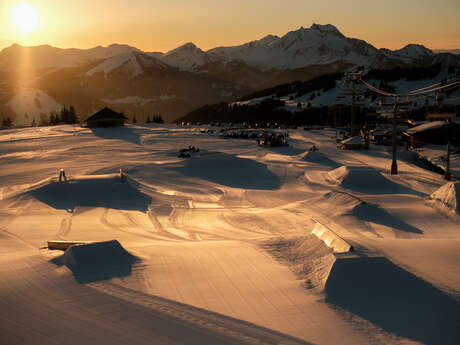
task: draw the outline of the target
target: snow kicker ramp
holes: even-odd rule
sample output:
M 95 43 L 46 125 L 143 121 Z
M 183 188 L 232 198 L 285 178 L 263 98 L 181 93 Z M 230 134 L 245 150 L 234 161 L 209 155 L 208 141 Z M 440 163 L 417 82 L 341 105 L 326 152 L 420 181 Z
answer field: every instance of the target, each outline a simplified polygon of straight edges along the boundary
M 445 184 L 440 188 L 430 195 L 429 201 L 430 199 L 436 207 L 442 210 L 455 215 L 460 215 L 460 182 L 450 182 Z
M 332 160 L 320 151 L 307 151 L 306 153 L 302 155 L 301 160 L 306 162 L 319 164 L 324 165 L 331 167 L 336 168 L 340 166 L 340 164 Z
M 73 179 L 63 182 L 58 182 L 52 181 L 36 189 L 29 191 L 23 194 L 28 194 L 56 209 L 74 210 L 76 206 L 85 207 L 102 207 L 127 210 L 137 210 L 145 212 L 152 201 L 151 197 L 141 192 L 130 182 L 126 180 L 122 182 L 119 177 L 90 175 L 84 177 Z
M 344 253 L 351 252 L 354 248 L 342 238 L 334 232 L 319 222 L 317 220 L 313 219 L 316 223 L 312 233 L 322 241 L 330 248 L 336 253 Z
M 326 301 L 369 321 L 388 332 L 426 344 L 460 344 L 460 304 L 456 300 L 425 281 L 397 266 L 384 257 L 356 257 L 338 256 L 333 265 L 325 285 Z
M 354 166 L 342 166 L 329 172 L 328 173 L 328 178 L 331 182 L 344 188 L 359 192 L 374 194 L 401 193 L 414 193 L 413 191 L 390 180 L 375 169 L 370 167 Z
M 131 254 L 122 247 L 118 241 L 112 240 L 113 241 L 98 242 L 86 244 L 70 246 L 61 257 L 55 259 L 55 263 L 62 265 L 66 265 L 73 273 L 76 279 L 80 283 L 85 283 L 109 279 L 116 277 L 122 277 L 131 275 L 132 266 L 140 260 Z
M 250 159 L 242 158 L 222 152 L 208 152 L 199 156 L 193 156 L 187 159 L 179 166 L 175 166 L 170 168 L 185 176 L 197 178 L 229 187 L 246 189 L 275 190 L 280 188 L 282 184 L 281 179 L 275 174 L 268 169 L 266 165 Z

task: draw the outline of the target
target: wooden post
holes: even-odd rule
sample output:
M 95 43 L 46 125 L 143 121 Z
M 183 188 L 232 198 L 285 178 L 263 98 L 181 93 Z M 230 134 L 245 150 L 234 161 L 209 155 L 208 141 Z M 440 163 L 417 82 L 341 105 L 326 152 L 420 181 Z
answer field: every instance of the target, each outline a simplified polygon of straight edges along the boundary
M 355 80 L 353 77 L 352 82 L 352 99 L 351 118 L 351 130 L 350 128 L 351 133 L 351 137 L 355 136 L 356 133 L 354 128 L 356 120 L 355 109 L 356 97 L 355 95 L 356 91 L 355 84 Z
M 64 181 L 66 181 L 66 177 L 64 169 L 60 169 L 59 174 L 59 182 Z
M 450 165 L 450 151 L 449 142 L 448 140 L 446 147 L 447 151 L 446 156 L 446 169 L 444 178 L 447 180 L 451 180 Z

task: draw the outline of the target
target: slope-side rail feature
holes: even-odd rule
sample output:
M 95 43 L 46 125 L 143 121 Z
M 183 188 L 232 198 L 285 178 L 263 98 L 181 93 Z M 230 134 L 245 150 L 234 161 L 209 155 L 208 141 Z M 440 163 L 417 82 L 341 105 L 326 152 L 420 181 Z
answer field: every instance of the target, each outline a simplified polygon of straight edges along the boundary
M 312 231 L 312 235 L 313 234 L 326 244 L 328 247 L 332 248 L 335 253 L 347 253 L 353 251 L 353 246 L 348 243 L 342 238 L 333 231 L 315 219 L 311 218 L 316 224 Z

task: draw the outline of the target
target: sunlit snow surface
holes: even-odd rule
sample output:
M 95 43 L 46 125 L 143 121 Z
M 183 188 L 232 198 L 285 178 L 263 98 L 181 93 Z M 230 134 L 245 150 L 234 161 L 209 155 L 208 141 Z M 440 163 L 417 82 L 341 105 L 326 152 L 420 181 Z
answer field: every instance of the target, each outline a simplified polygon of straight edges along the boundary
M 219 138 L 216 134 L 200 133 L 200 128 L 169 125 L 132 125 L 116 128 L 89 129 L 76 126 L 62 126 L 1 130 L 0 139 L 0 344 L 41 344 L 45 343 L 88 344 L 230 344 L 459 344 L 460 236 L 458 215 L 445 213 L 430 203 L 430 196 L 446 183 L 442 176 L 414 165 L 415 153 L 399 150 L 399 175 L 390 176 L 391 154 L 388 147 L 372 147 L 365 151 L 337 150 L 334 130 L 290 131 L 290 147 L 272 148 L 255 145 L 255 140 Z M 318 222 L 354 246 L 354 253 L 334 256 L 331 249 L 310 233 Z M 64 254 L 44 249 L 47 240 L 91 241 L 103 243 Z M 192 145 L 201 149 L 188 159 L 178 158 L 178 150 Z M 65 169 L 67 181 L 57 182 L 59 169 Z M 117 257 L 114 267 L 107 257 Z M 309 151 L 314 144 L 320 151 Z

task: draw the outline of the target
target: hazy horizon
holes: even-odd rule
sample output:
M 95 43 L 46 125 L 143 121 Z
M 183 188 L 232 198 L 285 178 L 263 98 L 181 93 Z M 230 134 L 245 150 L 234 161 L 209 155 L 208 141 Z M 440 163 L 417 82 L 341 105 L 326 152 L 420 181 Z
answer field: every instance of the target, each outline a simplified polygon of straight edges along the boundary
M 344 3 L 337 0 L 321 3 L 310 1 L 293 0 L 288 4 L 282 4 L 273 0 L 244 2 L 239 0 L 228 3 L 209 0 L 197 0 L 192 4 L 182 0 L 177 0 L 164 4 L 156 0 L 152 1 L 140 0 L 128 3 L 119 0 L 92 2 L 87 1 L 54 3 L 50 0 L 5 0 L 0 6 L 0 17 L 3 28 L 0 35 L 0 49 L 15 43 L 25 46 L 48 44 L 55 47 L 87 49 L 100 45 L 105 46 L 115 43 L 132 45 L 144 51 L 168 51 L 188 42 L 192 42 L 204 50 L 219 46 L 232 46 L 259 39 L 269 34 L 281 36 L 302 26 L 309 27 L 313 23 L 335 25 L 345 36 L 362 39 L 378 48 L 399 49 L 410 43 L 421 44 L 431 49 L 460 49 L 460 3 L 454 0 L 442 0 L 435 3 L 428 1 L 407 1 L 402 4 L 395 0 L 385 2 L 369 1 L 365 3 L 355 0 Z M 13 10 L 21 3 L 33 7 L 35 26 L 26 30 L 14 20 Z
M 106 48 L 113 45 L 124 45 L 133 47 L 145 52 L 154 52 L 165 53 L 188 43 L 193 43 L 199 48 L 205 51 L 218 47 L 231 46 L 238 46 L 253 41 L 259 40 L 268 35 L 273 35 L 281 37 L 290 31 L 295 31 L 301 28 L 299 27 L 296 29 L 292 29 L 282 34 L 277 35 L 270 33 L 268 33 L 261 37 L 226 45 L 222 44 L 209 47 L 205 49 L 195 42 L 189 40 L 185 40 L 182 42 L 178 42 L 178 44 L 167 50 L 143 49 L 130 42 L 114 42 L 102 44 L 97 44 L 90 46 L 81 47 L 73 46 L 60 46 L 49 43 L 32 44 L 30 45 L 24 44 L 14 41 L 12 41 L 7 44 L 0 47 L 0 51 L 10 47 L 16 44 L 25 47 L 49 46 L 61 49 L 72 49 L 89 50 L 98 47 L 102 47 Z M 419 42 L 409 42 L 401 46 L 390 48 L 386 46 L 377 46 L 371 42 L 366 41 L 379 49 L 385 48 L 393 50 L 401 49 L 410 44 L 422 44 Z M 427 48 L 434 51 L 453 51 L 460 50 L 460 42 L 459 45 L 451 48 L 434 48 L 424 45 Z M 333 24 L 331 23 L 311 23 L 320 25 Z M 344 35 L 347 37 L 361 39 L 361 38 L 353 36 Z M 304 28 L 309 28 L 310 26 L 305 25 Z M 343 32 L 338 28 L 343 33 Z

